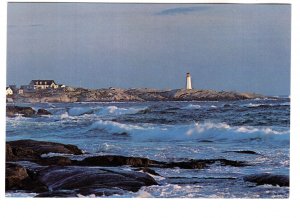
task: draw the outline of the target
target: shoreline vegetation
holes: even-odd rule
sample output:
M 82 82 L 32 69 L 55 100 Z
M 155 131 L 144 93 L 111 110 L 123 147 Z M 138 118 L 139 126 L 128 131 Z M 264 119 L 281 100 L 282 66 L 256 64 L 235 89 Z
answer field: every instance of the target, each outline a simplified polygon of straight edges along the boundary
M 166 90 L 150 89 L 146 88 L 126 89 L 117 88 L 97 89 L 88 89 L 82 88 L 64 87 L 66 88 L 54 89 L 35 90 L 30 92 L 25 92 L 21 94 L 15 94 L 6 98 L 11 100 L 7 102 L 22 103 L 38 103 L 49 102 L 56 103 L 91 102 L 134 102 L 157 101 L 223 101 L 242 100 L 260 98 L 266 98 L 268 97 L 259 94 L 228 91 L 200 90 L 193 89 L 191 90 L 182 89 Z
M 97 155 L 91 156 L 74 145 L 51 142 L 30 140 L 6 141 L 6 171 L 5 188 L 6 192 L 21 192 L 36 193 L 36 197 L 70 197 L 123 195 L 129 192 L 137 192 L 144 186 L 159 186 L 158 174 L 155 170 L 161 168 L 176 168 L 200 170 L 218 165 L 234 167 L 244 167 L 252 165 L 250 155 L 258 155 L 253 151 L 241 151 L 249 154 L 249 161 L 240 161 L 224 159 L 193 159 L 175 162 L 168 162 L 153 160 L 142 157 L 129 157 L 118 155 Z M 249 175 L 241 179 L 245 182 L 249 182 L 255 186 L 267 184 L 277 186 L 289 186 L 289 176 L 266 173 Z M 190 178 L 175 178 L 171 177 L 167 179 L 172 183 L 176 184 L 177 180 L 190 180 Z M 226 178 L 221 178 L 207 178 L 219 180 L 222 179 L 239 180 L 234 177 Z M 127 169 L 122 168 L 126 165 Z

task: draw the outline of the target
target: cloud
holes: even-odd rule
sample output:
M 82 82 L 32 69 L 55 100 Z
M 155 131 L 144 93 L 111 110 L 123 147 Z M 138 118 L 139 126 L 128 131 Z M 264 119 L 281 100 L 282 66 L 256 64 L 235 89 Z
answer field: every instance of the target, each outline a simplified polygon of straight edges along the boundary
M 184 14 L 188 14 L 197 12 L 202 11 L 204 11 L 210 9 L 210 7 L 206 6 L 199 6 L 195 7 L 180 7 L 168 9 L 159 12 L 155 14 L 157 15 L 164 16 L 168 16 Z

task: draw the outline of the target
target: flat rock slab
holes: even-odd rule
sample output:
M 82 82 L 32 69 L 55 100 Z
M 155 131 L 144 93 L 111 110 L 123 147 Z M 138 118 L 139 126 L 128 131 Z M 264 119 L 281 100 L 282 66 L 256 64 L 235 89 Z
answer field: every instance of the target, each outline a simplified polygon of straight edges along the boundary
M 118 166 L 129 165 L 133 167 L 145 167 L 149 166 L 162 164 L 164 162 L 161 162 L 140 157 L 129 157 L 117 155 L 105 155 L 101 156 L 98 156 L 88 157 L 84 159 L 81 161 L 74 161 L 73 164 L 75 164 L 85 166 Z
M 262 173 L 264 174 L 257 174 L 246 176 L 245 175 L 244 180 L 249 182 L 256 183 L 256 185 L 262 185 L 269 184 L 274 186 L 278 185 L 279 186 L 289 186 L 289 176 L 283 175 L 277 175 L 266 173 Z
M 210 159 L 196 160 L 192 159 L 187 161 L 175 162 L 166 162 L 158 161 L 140 157 L 128 157 L 117 155 L 104 155 L 101 156 L 88 157 L 80 161 L 73 161 L 72 163 L 73 165 L 88 166 L 119 166 L 128 165 L 134 167 L 146 167 L 169 168 L 176 168 L 176 167 L 184 169 L 202 169 L 207 167 L 212 164 L 219 164 L 223 166 L 242 167 L 250 165 L 243 161 L 239 161 L 223 159 Z
M 100 195 L 112 193 L 119 193 L 123 190 L 136 192 L 143 186 L 157 185 L 157 182 L 150 176 L 144 173 L 131 171 L 127 171 L 119 169 L 92 167 L 70 166 L 66 167 L 49 167 L 39 172 L 39 181 L 46 185 L 51 192 L 55 191 L 57 194 L 57 191 L 70 190 L 75 190 L 77 194 L 89 195 L 91 194 Z

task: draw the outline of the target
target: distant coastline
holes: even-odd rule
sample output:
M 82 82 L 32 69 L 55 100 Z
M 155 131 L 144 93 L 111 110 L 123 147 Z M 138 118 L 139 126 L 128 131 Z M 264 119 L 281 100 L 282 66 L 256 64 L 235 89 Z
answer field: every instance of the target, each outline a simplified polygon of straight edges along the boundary
M 7 102 L 22 103 L 31 103 L 54 102 L 68 103 L 79 102 L 134 102 L 157 101 L 223 101 L 242 100 L 260 98 L 266 98 L 268 97 L 260 94 L 228 91 L 200 90 L 195 89 L 189 90 L 183 89 L 163 90 L 143 88 L 126 89 L 116 88 L 89 89 L 81 88 L 76 88 L 65 86 L 67 87 L 56 89 L 43 89 L 35 90 L 31 92 L 17 93 L 7 97 Z

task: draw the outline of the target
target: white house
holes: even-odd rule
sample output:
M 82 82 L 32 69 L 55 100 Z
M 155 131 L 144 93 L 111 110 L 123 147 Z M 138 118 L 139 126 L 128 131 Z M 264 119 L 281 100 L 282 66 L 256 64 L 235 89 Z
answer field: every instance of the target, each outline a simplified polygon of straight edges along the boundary
M 49 89 L 47 88 L 57 89 L 59 87 L 55 82 L 54 80 L 32 80 L 29 85 L 31 89 Z
M 6 87 L 6 95 L 13 95 L 13 91 L 10 87 Z

